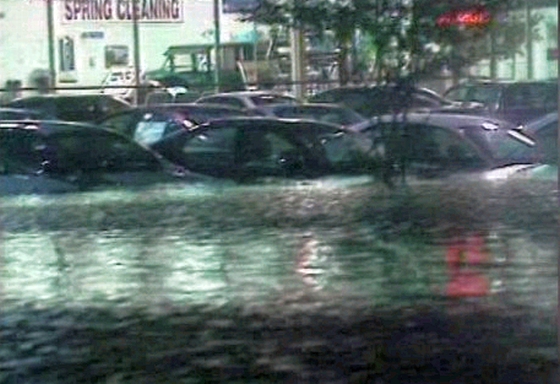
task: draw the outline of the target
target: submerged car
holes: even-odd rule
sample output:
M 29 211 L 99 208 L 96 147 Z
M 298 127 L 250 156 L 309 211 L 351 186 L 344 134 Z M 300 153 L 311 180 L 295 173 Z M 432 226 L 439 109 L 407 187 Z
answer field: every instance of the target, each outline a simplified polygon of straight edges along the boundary
M 46 117 L 46 115 L 40 111 L 18 108 L 4 108 L 0 107 L 0 120 L 29 120 L 27 119 L 33 120 L 42 119 Z
M 208 104 L 163 104 L 137 108 L 121 112 L 110 116 L 98 122 L 99 126 L 116 131 L 129 137 L 144 145 L 149 145 L 176 131 L 186 129 L 190 129 L 209 120 L 227 117 L 240 116 L 246 116 L 247 114 L 241 110 L 236 108 L 224 106 Z
M 491 118 L 459 114 L 435 113 L 409 113 L 401 116 L 386 115 L 361 126 L 358 130 L 364 134 L 374 143 L 371 152 L 400 169 L 406 168 L 406 174 L 418 177 L 437 178 L 463 173 L 477 173 L 505 166 L 537 164 L 539 160 L 536 149 L 529 147 L 514 137 L 521 128 L 511 123 Z
M 227 92 L 210 95 L 199 98 L 196 102 L 199 104 L 208 103 L 229 106 L 248 111 L 257 110 L 261 107 L 274 104 L 298 104 L 299 102 L 295 97 L 282 93 L 267 91 L 239 91 L 237 92 Z
M 446 99 L 430 89 L 420 87 L 404 88 L 400 88 L 394 84 L 386 85 L 358 86 L 348 86 L 336 88 L 319 93 L 309 98 L 308 102 L 317 103 L 334 103 L 342 105 L 352 109 L 366 117 L 380 116 L 385 114 L 402 112 L 405 110 L 415 110 L 424 109 L 436 111 L 448 112 L 457 112 L 459 111 L 467 113 L 483 106 L 479 103 L 463 104 Z
M 546 115 L 542 118 L 536 119 L 515 130 L 511 130 L 506 133 L 511 140 L 504 140 L 497 143 L 495 151 L 499 153 L 502 157 L 508 158 L 520 163 L 531 161 L 532 166 L 520 166 L 516 168 L 511 168 L 507 173 L 496 171 L 489 176 L 492 178 L 501 178 L 514 176 L 518 177 L 554 180 L 558 180 L 558 113 L 554 112 Z
M 461 103 L 476 102 L 484 104 L 485 108 L 478 111 L 482 113 L 519 124 L 525 123 L 558 109 L 558 81 L 499 81 L 479 80 L 477 81 L 468 81 L 449 88 L 443 95 L 447 98 Z
M 150 146 L 170 161 L 182 166 L 191 171 L 221 178 L 242 179 L 265 177 L 288 177 L 305 178 L 336 174 L 353 174 L 363 172 L 363 168 L 366 164 L 361 156 L 362 139 L 359 134 L 343 129 L 338 126 L 309 120 L 289 120 L 253 117 L 214 120 L 190 130 L 183 130 L 170 135 Z
M 160 158 L 157 154 L 118 134 L 92 125 L 55 121 L 0 121 L 0 195 L 58 193 L 83 191 L 108 187 L 139 187 L 164 182 L 177 181 L 183 174 L 173 174 L 174 168 Z
M 48 119 L 78 122 L 93 122 L 118 112 L 131 109 L 131 105 L 123 100 L 107 94 L 46 94 L 16 99 L 7 104 L 6 107 L 17 108 L 21 108 L 38 111 Z

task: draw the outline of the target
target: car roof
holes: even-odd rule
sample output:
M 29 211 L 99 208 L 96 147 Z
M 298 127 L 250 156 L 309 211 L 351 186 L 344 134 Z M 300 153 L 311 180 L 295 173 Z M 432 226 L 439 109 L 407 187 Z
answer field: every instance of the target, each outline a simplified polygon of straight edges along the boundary
M 12 101 L 34 99 L 46 99 L 69 98 L 89 98 L 93 97 L 100 98 L 106 98 L 115 99 L 126 103 L 126 101 L 112 95 L 103 93 L 82 93 L 78 94 L 52 93 L 44 94 L 28 96 L 17 98 Z
M 468 79 L 450 88 L 453 88 L 463 86 L 474 86 L 478 85 L 493 86 L 526 85 L 537 84 L 550 84 L 554 85 L 556 82 L 548 79 L 544 80 L 522 80 L 500 79 Z
M 294 104 L 276 103 L 267 105 L 259 106 L 259 109 L 267 110 L 271 110 L 288 108 L 292 108 L 305 109 L 305 108 L 312 109 L 334 109 L 341 110 L 339 109 L 349 110 L 349 108 L 343 105 L 338 104 L 334 103 L 318 102 L 317 103 L 311 102 L 306 103 Z
M 195 130 L 200 129 L 214 125 L 220 126 L 230 121 L 233 122 L 264 122 L 268 124 L 275 124 L 279 128 L 281 127 L 290 128 L 294 125 L 304 123 L 342 131 L 345 130 L 338 125 L 309 119 L 299 119 L 281 118 L 261 116 L 249 116 L 247 117 L 243 116 L 235 117 L 219 118 L 202 124 L 193 129 Z
M 406 121 L 415 124 L 428 124 L 445 128 L 459 129 L 470 126 L 483 126 L 483 124 L 488 124 L 489 129 L 513 129 L 518 127 L 513 123 L 490 117 L 465 114 L 460 113 L 414 112 L 397 115 L 396 122 L 402 122 Z M 395 115 L 383 115 L 369 120 L 356 126 L 356 129 L 360 130 L 376 123 L 389 123 L 395 121 Z
M 229 96 L 234 97 L 241 97 L 264 96 L 276 96 L 294 98 L 293 96 L 279 92 L 267 91 L 260 91 L 237 91 L 218 93 L 215 94 L 202 96 L 200 99 L 203 99 L 211 97 L 225 97 Z
M 12 107 L 6 106 L 8 107 L 0 107 L 0 112 L 7 112 L 22 113 L 41 114 L 41 112 L 31 108 L 24 108 Z
M 234 111 L 237 112 L 242 112 L 242 109 L 230 105 L 226 105 L 209 103 L 202 104 L 196 103 L 163 103 L 161 104 L 155 104 L 148 106 L 142 107 L 138 107 L 138 109 L 148 109 L 152 108 L 156 109 L 160 108 L 161 109 L 172 109 L 176 108 L 178 109 L 185 108 L 189 108 L 201 110 L 217 109 Z
M 111 131 L 97 125 L 78 122 L 72 122 L 56 120 L 2 120 L 0 123 L 0 130 L 7 129 L 35 130 L 44 134 L 50 135 L 50 134 L 83 132 L 85 130 L 90 130 L 109 132 Z

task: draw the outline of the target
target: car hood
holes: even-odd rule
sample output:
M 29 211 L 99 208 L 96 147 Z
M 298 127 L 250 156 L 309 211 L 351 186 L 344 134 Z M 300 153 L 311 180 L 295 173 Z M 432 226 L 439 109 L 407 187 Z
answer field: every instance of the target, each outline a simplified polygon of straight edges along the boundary
M 487 180 L 496 180 L 494 181 L 513 179 L 511 178 L 520 179 L 530 179 L 547 180 L 556 182 L 558 179 L 558 166 L 549 164 L 514 164 L 512 165 L 502 166 L 483 173 L 483 178 Z

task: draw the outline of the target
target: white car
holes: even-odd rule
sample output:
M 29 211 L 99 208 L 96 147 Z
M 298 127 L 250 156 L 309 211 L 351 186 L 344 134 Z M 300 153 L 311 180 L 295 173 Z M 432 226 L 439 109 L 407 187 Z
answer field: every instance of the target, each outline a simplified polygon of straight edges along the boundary
M 204 96 L 195 101 L 195 103 L 207 103 L 230 106 L 245 110 L 255 110 L 266 105 L 279 104 L 298 104 L 299 102 L 295 97 L 282 93 L 267 91 L 240 91 L 236 92 L 227 92 Z

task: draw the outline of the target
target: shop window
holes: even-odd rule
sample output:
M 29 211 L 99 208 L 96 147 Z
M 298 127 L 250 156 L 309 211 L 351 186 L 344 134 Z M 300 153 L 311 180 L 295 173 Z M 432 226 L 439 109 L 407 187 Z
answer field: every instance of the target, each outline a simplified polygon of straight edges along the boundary
M 129 47 L 124 45 L 109 45 L 105 47 L 105 67 L 110 68 L 114 66 L 129 66 Z
M 70 72 L 75 70 L 75 62 L 74 41 L 71 37 L 65 36 L 59 40 L 60 67 L 60 72 Z

